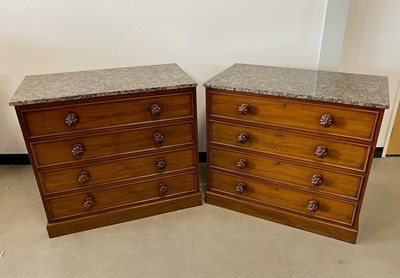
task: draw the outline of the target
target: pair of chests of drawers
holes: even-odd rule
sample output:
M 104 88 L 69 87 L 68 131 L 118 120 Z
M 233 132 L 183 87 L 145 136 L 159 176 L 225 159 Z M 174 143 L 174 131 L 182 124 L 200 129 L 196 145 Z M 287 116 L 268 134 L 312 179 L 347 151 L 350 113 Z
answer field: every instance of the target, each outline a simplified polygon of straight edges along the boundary
M 308 101 L 246 93 L 242 93 L 207 89 L 208 134 L 210 167 L 209 188 L 210 192 L 236 199 L 268 205 L 298 214 L 317 219 L 332 221 L 339 224 L 354 225 L 363 185 L 367 175 L 368 162 L 371 154 L 379 112 L 360 108 L 312 101 Z
M 196 159 L 197 154 L 195 142 L 196 131 L 195 110 L 192 91 L 171 93 L 165 92 L 149 94 L 139 94 L 127 97 L 115 97 L 97 98 L 85 101 L 62 102 L 25 107 L 20 112 L 28 144 L 49 222 L 57 221 L 139 203 L 156 201 L 161 198 L 168 198 L 196 190 Z

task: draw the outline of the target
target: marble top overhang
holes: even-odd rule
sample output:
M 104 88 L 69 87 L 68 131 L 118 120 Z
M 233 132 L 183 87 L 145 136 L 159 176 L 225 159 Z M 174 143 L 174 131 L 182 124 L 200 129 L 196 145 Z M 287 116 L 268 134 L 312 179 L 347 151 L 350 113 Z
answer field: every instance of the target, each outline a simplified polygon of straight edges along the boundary
M 11 99 L 8 105 L 16 106 L 72 100 L 92 98 L 96 97 L 118 95 L 176 89 L 197 87 L 197 83 L 176 64 L 164 64 L 160 65 L 143 66 L 120 68 L 83 71 L 36 75 L 26 76 Z
M 204 86 L 208 88 L 221 89 L 260 94 L 321 101 L 385 109 L 389 108 L 389 103 L 388 78 L 385 76 L 380 76 L 338 72 L 322 71 L 303 69 L 243 64 L 235 64 L 204 83 Z

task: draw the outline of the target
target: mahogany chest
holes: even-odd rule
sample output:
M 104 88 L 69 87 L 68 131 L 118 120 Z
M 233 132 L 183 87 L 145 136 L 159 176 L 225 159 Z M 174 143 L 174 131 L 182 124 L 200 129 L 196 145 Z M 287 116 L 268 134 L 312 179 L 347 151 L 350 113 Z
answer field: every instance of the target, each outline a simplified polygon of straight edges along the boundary
M 42 199 L 48 222 L 47 229 L 50 237 L 66 234 L 194 206 L 202 204 L 198 184 L 198 159 L 196 97 L 196 82 L 175 64 L 161 65 L 42 75 L 26 76 L 10 103 L 15 107 Z
M 345 241 L 355 243 L 357 237 L 360 212 L 384 111 L 389 105 L 387 81 L 385 77 L 239 64 L 235 64 L 204 84 L 206 88 L 207 120 L 208 184 L 205 202 Z

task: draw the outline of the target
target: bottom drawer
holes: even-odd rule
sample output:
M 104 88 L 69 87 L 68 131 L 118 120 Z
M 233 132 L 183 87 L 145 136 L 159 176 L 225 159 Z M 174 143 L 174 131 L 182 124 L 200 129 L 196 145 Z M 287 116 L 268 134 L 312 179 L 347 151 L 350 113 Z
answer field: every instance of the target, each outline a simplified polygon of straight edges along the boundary
M 242 177 L 227 175 L 212 171 L 211 174 L 211 185 L 210 190 L 216 192 L 221 191 L 226 193 L 233 194 L 240 198 L 251 200 L 260 201 L 265 203 L 294 211 L 314 217 L 327 219 L 346 224 L 352 225 L 353 223 L 356 204 L 338 201 L 299 192 L 293 191 L 287 188 L 267 183 L 263 183 L 247 179 L 245 181 Z
M 195 172 L 188 174 L 158 179 L 140 183 L 133 183 L 123 186 L 96 191 L 59 197 L 46 200 L 50 211 L 51 217 L 50 222 L 62 218 L 88 214 L 115 207 L 132 204 L 145 201 L 153 201 L 178 194 L 197 190 L 197 185 Z

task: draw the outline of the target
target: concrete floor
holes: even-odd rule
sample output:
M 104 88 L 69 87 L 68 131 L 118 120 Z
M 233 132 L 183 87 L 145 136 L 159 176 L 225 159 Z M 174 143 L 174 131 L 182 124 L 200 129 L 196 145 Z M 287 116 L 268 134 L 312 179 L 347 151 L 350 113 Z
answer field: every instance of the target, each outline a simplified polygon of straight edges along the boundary
M 0 277 L 52 277 L 183 277 L 252 277 L 364 277 L 400 277 L 400 157 L 375 159 L 361 215 L 359 238 L 356 245 L 346 243 L 209 205 L 179 211 L 56 238 L 49 239 L 45 227 L 46 221 L 32 171 L 30 166 L 0 166 Z

